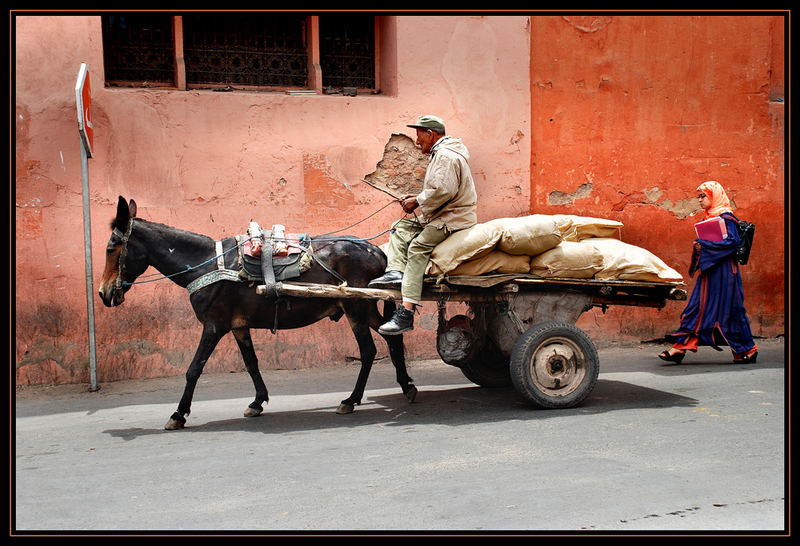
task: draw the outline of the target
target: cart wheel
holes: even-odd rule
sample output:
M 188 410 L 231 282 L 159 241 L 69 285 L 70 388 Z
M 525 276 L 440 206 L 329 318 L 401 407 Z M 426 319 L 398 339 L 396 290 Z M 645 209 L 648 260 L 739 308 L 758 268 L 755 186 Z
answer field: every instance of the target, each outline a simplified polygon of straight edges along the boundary
M 487 338 L 483 347 L 476 357 L 460 366 L 461 371 L 468 380 L 483 387 L 505 387 L 512 384 L 509 366 L 509 358 L 504 356 L 500 350 L 491 339 Z
M 599 371 L 598 357 L 595 346 L 585 333 L 573 325 L 567 323 L 547 322 L 532 327 L 523 333 L 514 345 L 510 361 L 510 372 L 512 381 L 518 392 L 535 405 L 545 408 L 567 408 L 577 405 L 586 398 L 595 385 Z

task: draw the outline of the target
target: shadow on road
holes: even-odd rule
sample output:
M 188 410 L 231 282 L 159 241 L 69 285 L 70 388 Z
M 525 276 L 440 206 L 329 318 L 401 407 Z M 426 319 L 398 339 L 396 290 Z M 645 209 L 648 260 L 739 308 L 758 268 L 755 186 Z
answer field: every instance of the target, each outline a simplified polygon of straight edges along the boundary
M 63 385 L 36 387 L 17 387 L 14 417 L 27 417 L 68 412 L 85 412 L 90 415 L 98 411 L 131 405 L 178 403 L 186 381 L 183 376 L 168 377 L 103 383 L 99 392 L 88 392 L 85 385 Z M 761 369 L 783 369 L 788 358 L 784 342 L 759 339 L 759 356 L 756 364 L 732 364 L 729 350 L 718 352 L 705 346 L 696 354 L 690 353 L 679 366 L 660 361 L 656 356 L 665 346 L 652 343 L 643 344 L 638 348 L 606 348 L 599 351 L 600 379 L 593 392 L 581 407 L 594 409 L 601 399 L 604 382 L 616 373 L 647 373 L 667 377 L 699 374 L 752 372 Z M 353 364 L 326 368 L 287 370 L 262 370 L 270 395 L 307 395 L 352 391 L 360 367 Z M 466 380 L 459 370 L 440 361 L 410 362 L 409 372 L 425 397 L 427 389 L 463 383 L 466 392 L 479 389 L 481 403 L 490 404 L 493 389 L 481 389 Z M 249 397 L 253 395 L 253 384 L 247 373 L 239 372 L 202 375 L 194 397 L 195 402 Z M 377 389 L 397 388 L 391 363 L 386 359 L 374 365 L 367 387 L 367 397 Z M 617 400 L 608 402 L 612 410 L 621 406 L 629 396 L 636 396 L 638 387 L 624 383 L 626 387 L 617 394 Z M 507 410 L 510 405 L 524 406 L 524 402 L 514 390 L 508 389 L 499 405 Z M 404 399 L 398 393 L 398 400 L 404 404 Z
M 694 407 L 697 400 L 620 381 L 600 379 L 590 395 L 581 405 L 573 408 L 557 410 L 542 409 L 531 406 L 512 388 L 485 388 L 470 386 L 425 391 L 423 386 L 413 404 L 409 404 L 398 390 L 397 394 L 368 396 L 352 415 L 335 415 L 336 405 L 288 411 L 270 411 L 268 405 L 263 415 L 254 418 L 236 417 L 222 420 L 192 423 L 190 418 L 186 428 L 180 431 L 166 431 L 162 429 L 129 428 L 107 429 L 103 433 L 126 440 L 157 434 L 216 434 L 221 432 L 244 431 L 266 434 L 283 434 L 369 426 L 388 427 L 412 427 L 416 425 L 440 425 L 456 427 L 481 423 L 515 420 L 533 421 L 631 409 L 670 407 Z M 165 423 L 169 415 L 164 415 Z

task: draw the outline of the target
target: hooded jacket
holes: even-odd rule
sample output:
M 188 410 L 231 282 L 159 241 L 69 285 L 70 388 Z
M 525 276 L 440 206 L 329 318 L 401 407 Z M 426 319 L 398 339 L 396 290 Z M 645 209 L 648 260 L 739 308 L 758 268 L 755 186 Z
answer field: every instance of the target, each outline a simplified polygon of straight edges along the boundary
M 416 196 L 422 215 L 423 224 L 440 228 L 444 226 L 454 231 L 468 228 L 477 224 L 477 195 L 468 162 L 470 154 L 460 139 L 446 136 L 440 139 L 431 149 L 431 158 L 427 168 L 423 184 L 423 190 Z

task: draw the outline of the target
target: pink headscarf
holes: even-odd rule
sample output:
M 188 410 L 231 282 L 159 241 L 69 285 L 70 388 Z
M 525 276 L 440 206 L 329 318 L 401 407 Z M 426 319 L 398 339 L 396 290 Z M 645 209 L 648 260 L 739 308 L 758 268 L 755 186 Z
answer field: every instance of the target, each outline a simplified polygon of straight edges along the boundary
M 710 207 L 706 209 L 704 219 L 718 216 L 725 212 L 732 212 L 729 199 L 723 187 L 717 181 L 706 181 L 696 188 L 698 192 L 702 191 L 709 199 L 711 203 Z

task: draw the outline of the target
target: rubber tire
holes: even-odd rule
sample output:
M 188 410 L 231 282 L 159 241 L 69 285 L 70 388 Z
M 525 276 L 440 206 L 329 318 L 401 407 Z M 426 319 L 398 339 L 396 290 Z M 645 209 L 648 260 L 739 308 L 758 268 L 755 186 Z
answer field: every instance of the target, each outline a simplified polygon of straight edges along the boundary
M 506 387 L 512 384 L 511 376 L 509 368 L 509 359 L 503 355 L 492 340 L 487 338 L 483 347 L 477 356 L 471 361 L 460 366 L 461 371 L 466 378 L 472 382 L 483 387 Z
M 581 402 L 589 395 L 597 380 L 599 372 L 599 360 L 595 346 L 589 337 L 580 329 L 569 323 L 545 322 L 534 326 L 525 331 L 514 344 L 509 364 L 511 379 L 515 388 L 526 400 L 539 407 L 550 409 L 561 409 L 573 407 Z M 563 385 L 558 385 L 564 378 L 569 381 Z M 566 360 L 561 356 L 570 356 Z

